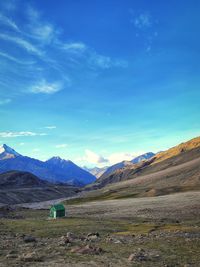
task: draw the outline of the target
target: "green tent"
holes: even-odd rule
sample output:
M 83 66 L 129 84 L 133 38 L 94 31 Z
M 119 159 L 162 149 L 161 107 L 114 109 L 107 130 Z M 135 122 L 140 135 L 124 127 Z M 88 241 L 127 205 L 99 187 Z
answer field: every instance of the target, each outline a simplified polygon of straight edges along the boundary
M 63 204 L 58 204 L 51 206 L 50 211 L 50 217 L 52 218 L 65 217 L 65 208 Z

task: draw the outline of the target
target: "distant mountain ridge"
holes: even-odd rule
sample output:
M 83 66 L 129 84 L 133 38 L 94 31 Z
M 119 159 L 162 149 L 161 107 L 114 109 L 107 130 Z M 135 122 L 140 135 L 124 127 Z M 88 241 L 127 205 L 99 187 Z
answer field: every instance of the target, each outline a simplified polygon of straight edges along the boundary
M 150 158 L 131 165 L 131 164 L 118 169 L 108 174 L 104 173 L 93 185 L 89 185 L 88 187 L 93 188 L 101 188 L 109 184 L 116 183 L 118 182 L 136 178 L 137 177 L 166 169 L 173 166 L 184 163 L 188 161 L 200 157 L 200 137 L 198 137 L 185 142 L 180 144 L 165 151 L 157 153 L 157 154 Z
M 106 175 L 110 174 L 116 170 L 138 163 L 144 160 L 149 159 L 156 155 L 152 152 L 147 152 L 147 153 L 140 155 L 134 158 L 133 160 L 129 161 L 123 161 L 110 166 L 101 167 L 97 167 L 89 168 L 85 166 L 82 168 L 84 169 L 92 174 L 98 179 L 103 176 Z
M 85 167 L 82 168 L 89 172 L 93 175 L 98 179 L 100 176 L 101 178 L 101 176 L 107 169 L 108 168 L 110 167 L 107 166 L 100 168 L 98 167 L 89 168 Z
M 77 186 L 83 186 L 93 182 L 96 180 L 95 176 L 84 170 L 69 160 L 65 160 L 58 157 L 54 157 L 44 162 L 30 157 L 23 156 L 15 151 L 15 150 L 4 144 L 0 149 L 0 173 L 15 170 L 29 172 L 39 177 L 40 179 L 55 183 L 60 183 L 60 182 L 69 184 Z
M 148 152 L 146 153 L 136 157 L 132 160 L 130 161 L 135 164 L 136 163 L 138 163 L 144 160 L 146 160 L 151 158 L 156 155 L 154 154 L 156 153 L 150 152 Z
M 149 159 L 156 155 L 152 152 L 148 152 L 146 153 L 141 155 L 134 158 L 133 160 L 129 161 L 123 161 L 115 164 L 107 168 L 105 171 L 99 178 L 105 177 L 111 174 L 117 170 L 120 169 L 124 168 L 128 166 L 132 166 L 133 165 L 141 162 L 148 159 Z

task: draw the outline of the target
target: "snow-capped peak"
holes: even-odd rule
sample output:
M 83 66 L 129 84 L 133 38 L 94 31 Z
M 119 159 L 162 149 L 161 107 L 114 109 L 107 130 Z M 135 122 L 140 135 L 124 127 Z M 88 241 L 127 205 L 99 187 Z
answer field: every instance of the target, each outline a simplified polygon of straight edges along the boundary
M 15 157 L 22 156 L 13 149 L 5 144 L 4 143 L 1 147 L 0 145 L 0 159 L 13 158 Z
M 63 163 L 66 162 L 64 163 L 68 162 L 72 162 L 70 160 L 66 160 L 61 158 L 59 156 L 55 156 L 46 161 L 49 163 L 61 163 L 61 162 Z

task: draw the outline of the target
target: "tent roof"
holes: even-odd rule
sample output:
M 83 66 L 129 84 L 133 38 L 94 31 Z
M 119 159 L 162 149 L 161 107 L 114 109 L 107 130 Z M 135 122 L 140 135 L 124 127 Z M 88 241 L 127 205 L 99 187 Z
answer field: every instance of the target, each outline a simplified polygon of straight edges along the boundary
M 52 206 L 51 205 L 51 209 L 55 209 L 56 211 L 61 210 L 65 210 L 65 208 L 63 204 L 57 204 Z

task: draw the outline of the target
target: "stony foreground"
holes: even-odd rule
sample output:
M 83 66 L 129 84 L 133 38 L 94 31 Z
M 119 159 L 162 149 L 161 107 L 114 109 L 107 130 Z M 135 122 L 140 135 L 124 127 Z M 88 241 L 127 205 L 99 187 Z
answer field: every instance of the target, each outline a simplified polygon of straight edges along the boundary
M 164 266 L 168 267 L 181 266 L 200 266 L 200 245 L 199 198 L 200 194 L 196 192 L 171 195 L 165 197 L 140 199 L 128 199 L 121 201 L 106 201 L 87 203 L 80 205 L 72 205 L 67 207 L 68 213 L 68 217 L 63 219 L 53 220 L 48 220 L 48 210 L 36 210 L 20 208 L 14 209 L 0 209 L 0 266 L 103 266 Z

